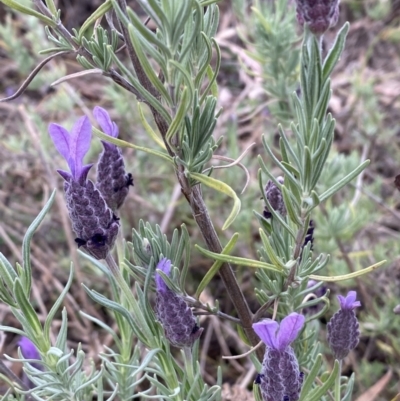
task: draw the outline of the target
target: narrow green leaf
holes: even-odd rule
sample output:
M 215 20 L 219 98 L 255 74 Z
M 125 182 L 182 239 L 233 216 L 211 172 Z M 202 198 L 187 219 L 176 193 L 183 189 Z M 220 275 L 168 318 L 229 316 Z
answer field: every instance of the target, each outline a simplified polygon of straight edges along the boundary
M 42 337 L 42 327 L 37 315 L 35 311 L 29 301 L 25 293 L 20 280 L 16 279 L 14 283 L 14 291 L 15 297 L 20 309 L 28 324 L 30 329 L 35 333 L 35 337 Z M 24 327 L 25 331 L 28 328 Z
M 8 332 L 16 334 L 23 337 L 26 336 L 26 333 L 23 331 L 14 327 L 0 325 L 0 331 L 4 332 Z
M 190 262 L 191 247 L 190 244 L 190 237 L 187 229 L 185 224 L 182 224 L 181 227 L 182 231 L 181 238 L 182 247 L 183 246 L 185 251 L 185 255 L 180 277 L 180 287 L 183 288 L 185 287 L 186 279 L 189 268 Z
M 344 396 L 341 400 L 342 401 L 351 401 L 354 384 L 355 374 L 353 373 L 347 383 L 346 390 L 346 392 Z
M 14 280 L 18 277 L 14 269 L 5 256 L 1 253 L 0 254 L 0 267 L 1 277 L 5 282 L 6 286 L 8 287 L 9 291 L 12 291 L 13 287 Z
M 279 123 L 278 128 L 280 135 L 280 142 L 283 142 L 283 144 L 279 146 L 283 147 L 284 145 L 286 153 L 290 154 L 291 158 L 292 159 L 287 158 L 291 161 L 289 162 L 294 162 L 296 166 L 297 171 L 298 170 L 302 167 L 301 166 L 300 162 L 291 145 L 290 144 L 286 134 L 281 124 L 280 125 Z
M 182 46 L 182 49 L 179 55 L 179 62 L 183 61 L 187 53 L 192 47 L 200 30 L 202 18 L 203 18 L 202 12 L 200 6 L 197 1 L 192 2 L 191 6 L 188 1 L 182 3 L 182 7 L 184 8 L 188 6 L 190 7 L 187 14 L 184 12 L 180 12 L 181 16 L 185 18 L 185 21 L 182 21 L 183 24 L 187 22 L 192 25 L 191 28 L 191 35 L 189 35 L 185 31 L 185 42 Z M 190 13 L 194 16 L 194 24 L 187 18 Z M 193 13 L 190 9 L 193 5 L 195 9 Z M 175 38 L 179 41 L 181 38 Z
M 250 267 L 264 269 L 276 272 L 276 273 L 283 274 L 282 270 L 277 269 L 274 265 L 267 263 L 250 259 L 221 254 L 215 253 L 207 250 L 196 245 L 195 244 L 196 249 L 203 254 L 211 258 L 212 259 L 237 265 Z
M 353 179 L 357 176 L 369 165 L 370 161 L 371 160 L 366 160 L 359 166 L 335 184 L 329 189 L 319 196 L 320 201 L 322 202 L 330 197 L 338 191 Z
M 336 40 L 334 44 L 330 50 L 324 62 L 323 67 L 323 71 L 322 69 L 323 74 L 322 76 L 323 82 L 329 77 L 340 57 L 344 48 L 347 34 L 349 30 L 349 26 L 350 26 L 348 22 L 346 22 L 336 36 Z
M 367 267 L 355 272 L 343 275 L 333 276 L 326 276 L 312 275 L 314 274 L 309 275 L 309 278 L 318 281 L 334 282 L 346 280 L 355 278 L 363 275 L 373 271 L 375 270 L 387 262 L 388 261 L 384 260 Z
M 221 52 L 219 47 L 217 43 L 214 39 L 212 39 L 212 43 L 214 44 L 217 54 L 216 59 L 216 66 L 214 72 L 209 64 L 207 68 L 207 74 L 209 81 L 209 83 L 203 93 L 200 99 L 200 103 L 204 103 L 203 102 L 209 91 L 210 91 L 213 96 L 217 98 L 218 96 L 218 86 L 216 80 L 218 74 L 220 69 L 221 63 Z
M 337 375 L 340 374 L 339 369 L 339 363 L 336 359 L 335 361 L 334 368 L 328 378 L 324 383 L 324 384 L 312 390 L 309 394 L 307 398 L 307 401 L 320 401 L 322 396 L 324 396 L 333 385 L 334 385 L 335 381 Z
M 1 2 L 9 7 L 22 13 L 25 14 L 33 16 L 37 18 L 46 24 L 54 28 L 56 25 L 55 21 L 54 21 L 50 18 L 40 13 L 35 10 L 25 6 L 14 0 L 0 0 Z
M 107 49 L 110 53 L 113 60 L 116 64 L 127 77 L 129 81 L 132 85 L 137 93 L 137 97 L 141 100 L 146 102 L 150 106 L 157 110 L 169 125 L 171 121 L 171 117 L 169 113 L 163 106 L 160 101 L 142 86 L 137 78 L 131 72 L 119 58 L 115 53 L 111 45 L 107 45 Z
M 168 154 L 155 150 L 143 147 L 115 138 L 112 137 L 104 133 L 98 129 L 92 126 L 92 130 L 95 136 L 96 136 L 100 139 L 114 144 L 120 147 L 127 147 L 142 151 L 156 156 L 161 158 L 167 161 L 172 164 L 173 164 L 173 160 L 172 159 Z
M 138 106 L 139 114 L 141 122 L 144 127 L 146 132 L 152 140 L 153 139 L 161 148 L 166 149 L 165 145 L 161 137 L 155 132 L 147 121 L 144 115 L 141 103 L 139 102 L 138 101 Z
M 290 218 L 298 227 L 302 227 L 302 222 L 299 216 L 299 208 L 296 202 L 292 199 L 288 190 L 284 185 L 282 185 L 281 190 L 285 205 L 288 214 Z
M 142 342 L 146 343 L 145 338 L 139 326 L 128 311 L 128 310 L 118 303 L 110 300 L 101 294 L 95 291 L 90 289 L 84 285 L 82 285 L 86 292 L 93 300 L 106 308 L 111 310 L 125 318 L 134 332 Z
M 142 43 L 139 40 L 138 32 L 137 32 L 132 24 L 128 25 L 129 36 L 138 58 L 142 66 L 144 71 L 149 79 L 153 85 L 160 93 L 164 100 L 170 105 L 172 105 L 172 100 L 167 90 L 164 85 L 158 77 L 154 70 L 154 66 L 152 66 L 147 55 L 144 52 Z
M 52 15 L 55 16 L 57 15 L 57 9 L 53 0 L 45 0 L 46 5 L 49 9 Z
M 203 40 L 206 45 L 205 48 L 206 52 L 203 53 L 207 55 L 202 66 L 200 67 L 195 79 L 194 80 L 194 86 L 196 90 L 200 89 L 203 78 L 207 70 L 207 68 L 211 68 L 209 65 L 211 61 L 212 57 L 212 47 L 211 42 L 204 32 L 201 32 L 201 36 Z M 211 73 L 212 73 L 212 69 L 211 69 Z
M 178 133 L 185 120 L 185 116 L 187 112 L 191 105 L 188 94 L 188 88 L 184 87 L 182 91 L 180 102 L 175 116 L 170 125 L 166 134 L 165 140 L 169 143 L 171 143 L 171 138 Z
M 50 209 L 54 201 L 56 192 L 57 191 L 53 190 L 52 194 L 39 214 L 34 220 L 29 227 L 24 237 L 22 246 L 23 266 L 24 270 L 24 274 L 20 277 L 22 286 L 24 290 L 26 297 L 30 297 L 29 296 L 31 288 L 31 281 L 32 277 L 31 266 L 30 243 L 35 232 L 43 220 Z
M 300 191 L 302 190 L 302 189 L 296 179 L 293 175 L 290 170 L 283 165 L 274 154 L 268 144 L 267 144 L 265 136 L 263 134 L 262 139 L 262 141 L 265 149 L 270 156 L 277 165 L 277 166 L 281 168 L 285 175 L 285 178 L 289 179 L 294 186 L 297 186 Z M 261 157 L 259 156 L 258 158 L 260 162 L 260 165 L 264 172 L 265 173 L 269 176 L 271 176 Z
M 313 169 L 310 149 L 307 145 L 305 148 L 304 146 L 303 157 L 303 168 L 302 172 L 303 184 L 303 190 L 307 195 L 313 188 L 310 187 Z
M 260 227 L 259 232 L 263 245 L 264 249 L 268 257 L 272 263 L 279 271 L 283 271 L 285 264 L 281 261 L 279 257 L 275 252 L 271 245 L 269 240 L 264 232 Z
M 203 291 L 215 275 L 216 275 L 223 263 L 222 261 L 216 260 L 208 271 L 203 278 L 198 287 L 195 294 L 195 298 L 198 299 Z M 221 252 L 221 254 L 225 254 L 227 255 L 231 253 L 239 237 L 239 233 L 235 233 Z
M 78 38 L 78 42 L 81 43 L 84 34 L 89 27 L 93 24 L 94 24 L 96 20 L 104 16 L 112 7 L 112 5 L 111 0 L 107 0 L 103 3 L 88 17 L 79 30 Z
M 233 222 L 239 213 L 241 207 L 241 203 L 234 190 L 229 186 L 223 182 L 219 180 L 197 173 L 189 172 L 190 177 L 211 188 L 230 197 L 234 200 L 234 204 L 232 210 L 222 228 L 223 231 L 228 228 Z
M 311 371 L 307 374 L 306 379 L 303 384 L 299 401 L 305 401 L 309 398 L 305 398 L 309 395 L 308 394 L 311 389 L 314 382 L 318 374 L 322 364 L 322 355 L 320 354 L 319 353 L 313 364 Z
M 161 41 L 157 37 L 155 33 L 148 29 L 133 11 L 129 7 L 127 10 L 130 19 L 127 18 L 120 8 L 116 0 L 111 0 L 118 16 L 118 17 L 127 28 L 130 22 L 132 23 L 138 31 L 138 33 L 146 39 L 146 41 L 156 46 L 162 50 L 167 57 L 172 57 L 171 53 L 168 47 Z
M 51 324 L 54 317 L 56 313 L 60 307 L 71 286 L 73 278 L 73 269 L 72 264 L 70 268 L 70 273 L 68 281 L 65 287 L 55 303 L 54 304 L 49 312 L 45 322 L 43 331 L 46 341 L 50 343 L 50 334 Z

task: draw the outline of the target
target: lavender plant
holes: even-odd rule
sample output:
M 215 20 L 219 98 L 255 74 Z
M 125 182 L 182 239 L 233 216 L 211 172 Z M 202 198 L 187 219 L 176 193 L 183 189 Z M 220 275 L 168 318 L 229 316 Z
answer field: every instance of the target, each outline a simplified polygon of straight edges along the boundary
M 88 117 L 80 117 L 70 132 L 58 124 L 50 124 L 49 133 L 55 146 L 67 162 L 70 172 L 57 170 L 64 180 L 65 197 L 77 245 L 86 252 L 79 252 L 103 273 L 110 284 L 110 294 L 103 294 L 84 286 L 91 299 L 109 311 L 114 323 L 110 325 L 82 311 L 82 316 L 109 333 L 114 342 L 99 355 L 100 365 L 89 360 L 79 345 L 76 350 L 68 348 L 68 313 L 62 309 L 62 324 L 53 342 L 50 335 L 52 322 L 71 286 L 73 271 L 65 288 L 42 324 L 30 300 L 32 279 L 30 245 L 33 234 L 53 204 L 54 193 L 27 232 L 23 246 L 23 265 L 14 267 L 0 254 L 0 299 L 10 307 L 22 328 L 0 326 L 2 330 L 26 337 L 33 343 L 40 356 L 40 361 L 29 359 L 21 349 L 17 360 L 24 364 L 24 370 L 32 385 L 16 380 L 2 362 L 1 369 L 11 386 L 8 397 L 20 400 L 25 396 L 40 400 L 112 400 L 149 399 L 207 401 L 221 400 L 222 373 L 219 369 L 215 386 L 206 385 L 199 362 L 199 339 L 203 331 L 192 310 L 202 311 L 236 323 L 243 339 L 253 350 L 251 357 L 260 375 L 254 386 L 255 399 L 267 401 L 319 401 L 331 396 L 338 401 L 351 400 L 354 378 L 342 379 L 339 361 L 358 343 L 358 328 L 355 312 L 355 292 L 341 299 L 341 308 L 328 325 L 329 341 L 336 360 L 328 374 L 320 351 L 318 319 L 329 309 L 329 291 L 317 298 L 314 293 L 325 283 L 353 278 L 373 270 L 378 264 L 345 276 L 322 276 L 318 274 L 329 262 L 329 255 L 313 255 L 313 213 L 316 208 L 356 177 L 369 163 L 364 162 L 322 191 L 321 176 L 329 166 L 328 158 L 334 135 L 334 119 L 327 111 L 330 94 L 330 76 L 343 50 L 348 24 L 341 28 L 331 49 L 324 58 L 320 44 L 322 33 L 337 21 L 338 1 L 327 2 L 316 14 L 313 1 L 297 1 L 298 20 L 306 27 L 301 51 L 300 91 L 292 93 L 289 103 L 281 104 L 287 118 L 291 104 L 296 118 L 288 130 L 279 125 L 279 152 L 273 151 L 268 136 L 262 139 L 266 154 L 280 170 L 282 176 L 276 177 L 260 155 L 259 187 L 265 203 L 264 214 L 254 212 L 260 226 L 261 242 L 258 261 L 231 255 L 239 236 L 235 233 L 223 249 L 201 190 L 206 187 L 232 198 L 233 206 L 222 228 L 229 228 L 240 211 L 240 199 L 229 185 L 213 177 L 210 164 L 222 141 L 212 136 L 220 113 L 217 109 L 217 78 L 221 55 L 215 38 L 219 16 L 215 0 L 137 1 L 142 10 L 157 28 L 152 31 L 123 0 L 107 0 L 77 29 L 70 33 L 63 25 L 53 0 L 34 0 L 32 7 L 13 0 L 2 0 L 9 8 L 34 16 L 47 25 L 46 30 L 53 47 L 43 51 L 49 55 L 14 95 L 4 100 L 11 100 L 19 95 L 45 63 L 66 53 L 73 53 L 87 74 L 101 74 L 129 92 L 149 108 L 159 132 L 154 131 L 141 110 L 142 122 L 155 147 L 148 148 L 118 138 L 118 128 L 104 109 L 96 107 L 93 113 L 102 131 L 91 126 Z M 186 280 L 190 262 L 191 239 L 185 226 L 173 233 L 170 242 L 160 228 L 141 221 L 127 244 L 120 241 L 116 259 L 115 245 L 119 240 L 120 221 L 117 215 L 133 183 L 132 175 L 124 171 L 123 147 L 130 147 L 157 157 L 170 166 L 190 207 L 207 248 L 196 248 L 214 262 L 192 296 L 186 293 Z M 200 301 L 200 295 L 218 272 L 236 311 L 223 311 Z M 255 267 L 256 287 L 254 291 L 260 305 L 258 311 L 251 311 L 231 265 Z M 92 165 L 82 162 L 90 146 L 92 132 L 102 141 L 103 151 L 98 160 L 96 183 L 87 178 Z M 287 90 L 286 77 L 291 77 L 297 56 L 295 52 L 290 67 L 280 84 Z M 352 329 L 348 345 L 343 332 L 343 321 L 350 321 Z M 126 48 L 129 59 L 127 64 L 117 50 L 120 43 Z M 305 317 L 305 309 L 319 304 L 324 306 Z M 259 347 L 259 337 L 267 347 Z M 76 78 L 75 74 L 58 82 Z M 94 26 L 92 37 L 87 33 Z

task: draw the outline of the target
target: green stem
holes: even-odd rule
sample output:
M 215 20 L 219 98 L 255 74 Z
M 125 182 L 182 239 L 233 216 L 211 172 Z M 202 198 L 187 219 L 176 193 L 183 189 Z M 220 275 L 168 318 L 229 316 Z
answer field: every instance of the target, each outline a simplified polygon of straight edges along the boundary
M 121 288 L 122 292 L 130 306 L 134 307 L 136 303 L 136 301 L 134 298 L 131 290 L 125 281 L 121 273 L 119 268 L 111 254 L 109 253 L 106 258 L 105 260 L 112 274 Z
M 335 397 L 335 401 L 341 401 L 340 382 L 341 378 L 342 360 L 340 360 L 339 363 L 339 371 L 336 377 L 335 382 L 335 392 L 334 390 Z

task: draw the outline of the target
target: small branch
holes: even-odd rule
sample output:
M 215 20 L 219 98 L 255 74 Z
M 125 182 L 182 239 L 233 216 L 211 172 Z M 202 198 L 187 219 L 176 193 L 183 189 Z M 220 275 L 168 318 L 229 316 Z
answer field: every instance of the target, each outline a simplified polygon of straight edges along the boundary
M 53 83 L 49 85 L 53 87 L 57 85 L 58 85 L 63 82 L 74 79 L 80 77 L 93 74 L 103 74 L 103 71 L 100 69 L 89 69 L 91 70 L 86 70 L 71 74 L 63 77 L 53 82 Z
M 147 90 L 154 96 L 159 97 L 159 95 L 144 71 L 137 55 L 131 42 L 129 37 L 129 33 L 127 29 L 124 25 L 122 21 L 120 21 L 121 30 L 123 35 L 125 39 L 125 43 L 127 47 L 129 57 L 132 63 L 133 67 L 140 82 L 146 90 Z M 126 16 L 127 5 L 125 0 L 118 0 L 118 5 Z
M 176 166 L 176 174 L 183 193 L 191 207 L 193 216 L 201 232 L 207 246 L 210 251 L 219 253 L 222 251 L 222 247 L 201 194 L 200 186 L 191 187 L 186 177 L 183 166 Z M 259 339 L 252 327 L 252 315 L 243 293 L 241 290 L 230 265 L 225 263 L 220 269 L 219 273 L 231 300 L 236 310 L 246 335 L 253 346 L 259 344 Z M 146 90 L 158 99 L 160 99 L 160 95 L 155 89 L 148 78 L 141 65 L 130 40 L 128 32 L 121 21 L 121 31 L 124 36 L 130 58 L 133 65 L 139 81 Z M 167 150 L 172 157 L 175 157 L 174 153 L 165 139 L 169 126 L 162 116 L 152 107 L 150 107 L 152 113 L 156 124 L 165 143 Z M 126 14 L 126 0 L 118 0 L 119 7 Z M 262 361 L 264 354 L 262 349 L 257 349 L 257 357 Z
M 258 349 L 262 349 L 261 348 L 263 344 L 263 343 L 261 340 L 257 345 L 253 347 L 247 352 L 240 355 L 230 356 L 222 356 L 222 359 L 229 359 L 227 360 L 234 359 L 240 359 L 245 357 L 249 355 Z
M 107 72 L 103 72 L 103 75 L 112 79 L 114 82 L 128 91 L 134 94 L 138 100 L 138 101 L 142 101 L 142 98 L 138 91 L 123 77 L 114 69 L 111 69 Z
M 13 100 L 17 98 L 24 92 L 31 82 L 44 66 L 50 61 L 57 56 L 70 53 L 70 51 L 61 51 L 59 52 L 51 55 L 45 59 L 41 61 L 29 75 L 26 79 L 21 86 L 13 95 L 6 98 L 0 99 L 0 102 L 5 102 Z
M 183 296 L 184 300 L 193 307 L 204 310 L 206 312 L 195 311 L 194 314 L 199 315 L 211 315 L 218 316 L 225 319 L 232 321 L 237 324 L 241 324 L 241 323 L 240 319 L 231 316 L 222 312 L 218 311 L 214 311 L 207 305 L 205 305 L 199 301 L 193 298 L 188 296 Z
M 257 322 L 263 317 L 264 313 L 265 312 L 274 304 L 275 300 L 275 298 L 270 300 L 260 307 L 254 315 L 253 318 L 253 322 Z

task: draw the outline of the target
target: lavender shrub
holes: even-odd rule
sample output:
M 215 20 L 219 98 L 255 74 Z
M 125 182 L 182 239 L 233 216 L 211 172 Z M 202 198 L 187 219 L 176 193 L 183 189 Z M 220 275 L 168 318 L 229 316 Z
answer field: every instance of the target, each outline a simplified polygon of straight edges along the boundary
M 354 292 L 340 298 L 341 308 L 328 324 L 328 342 L 337 360 L 330 365 L 323 363 L 318 335 L 319 320 L 329 309 L 329 291 L 318 297 L 313 292 L 318 286 L 309 282 L 328 282 L 353 278 L 372 270 L 377 264 L 347 276 L 329 277 L 317 274 L 329 264 L 329 255 L 313 255 L 313 211 L 358 175 L 369 163 L 365 161 L 326 190 L 320 190 L 321 175 L 326 165 L 333 140 L 335 121 L 327 111 L 330 94 L 330 76 L 343 50 L 349 26 L 345 24 L 339 31 L 329 53 L 324 57 L 320 47 L 322 34 L 338 20 L 338 1 L 297 1 L 297 16 L 304 29 L 300 66 L 292 57 L 291 77 L 298 66 L 301 88 L 292 94 L 288 105 L 279 98 L 275 117 L 294 118 L 289 130 L 279 125 L 279 150 L 273 149 L 269 136 L 262 137 L 266 155 L 281 172 L 277 179 L 260 155 L 259 185 L 265 204 L 264 214 L 254 213 L 260 225 L 260 258 L 256 260 L 231 255 L 239 236 L 235 233 L 223 249 L 201 189 L 206 187 L 232 199 L 233 206 L 221 230 L 230 227 L 240 211 L 241 201 L 230 185 L 214 177 L 210 164 L 222 142 L 213 136 L 220 113 L 217 109 L 217 80 L 222 54 L 215 38 L 220 18 L 216 0 L 138 0 L 137 4 L 152 22 L 153 30 L 122 0 L 107 0 L 72 34 L 63 26 L 54 0 L 34 1 L 28 7 L 12 0 L 1 0 L 7 7 L 37 18 L 47 25 L 46 32 L 53 43 L 48 60 L 65 53 L 73 53 L 86 73 L 101 73 L 148 107 L 158 132 L 143 118 L 146 131 L 158 146 L 153 149 L 118 139 L 119 130 L 105 109 L 97 107 L 92 112 L 102 131 L 92 127 L 87 116 L 78 119 L 70 132 L 59 124 L 50 124 L 49 133 L 55 146 L 68 164 L 69 171 L 57 170 L 64 180 L 65 198 L 78 247 L 86 252 L 79 252 L 101 271 L 110 283 L 110 294 L 103 294 L 84 286 L 91 299 L 108 311 L 113 321 L 109 324 L 83 312 L 83 316 L 106 331 L 114 341 L 99 354 L 100 367 L 94 365 L 79 345 L 74 350 L 69 347 L 67 311 L 63 310 L 61 328 L 54 330 L 51 324 L 71 286 L 73 274 L 43 323 L 32 305 L 30 247 L 31 236 L 52 206 L 54 193 L 27 232 L 23 250 L 23 265 L 14 267 L 0 254 L 0 298 L 10 307 L 22 328 L 1 326 L 2 330 L 25 336 L 35 343 L 43 371 L 30 369 L 24 351 L 18 356 L 32 385 L 10 380 L 9 399 L 68 400 L 108 400 L 153 399 L 177 401 L 221 401 L 222 372 L 220 368 L 213 386 L 206 384 L 199 359 L 201 329 L 194 313 L 212 314 L 236 324 L 243 339 L 251 347 L 251 358 L 260 375 L 254 386 L 255 399 L 266 401 L 316 401 L 334 397 L 335 401 L 351 399 L 355 376 L 345 381 L 341 375 L 341 361 L 357 345 L 359 332 L 354 309 L 359 305 Z M 184 224 L 168 239 L 160 229 L 142 221 L 133 230 L 132 243 L 119 242 L 120 220 L 116 213 L 123 205 L 134 178 L 124 170 L 123 147 L 129 147 L 145 152 L 168 165 L 190 207 L 207 249 L 197 246 L 197 250 L 215 261 L 192 296 L 185 292 L 192 241 Z M 218 272 L 234 309 L 225 311 L 201 302 L 200 295 Z M 259 303 L 259 309 L 252 311 L 231 265 L 256 267 L 254 293 Z M 96 183 L 87 178 L 92 165 L 82 161 L 90 148 L 92 131 L 102 142 L 103 150 L 98 160 Z M 277 0 L 281 16 L 291 6 L 286 0 Z M 288 55 L 295 47 L 297 37 L 292 36 L 285 44 Z M 118 51 L 118 37 L 122 40 L 129 62 Z M 12 378 L 12 372 L 1 362 L 1 371 L 4 377 Z M 256 8 L 252 10 L 264 23 L 269 17 Z M 317 304 L 321 307 L 303 317 L 302 311 Z M 63 80 L 75 79 L 75 73 Z M 260 337 L 265 348 L 258 346 Z

